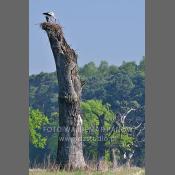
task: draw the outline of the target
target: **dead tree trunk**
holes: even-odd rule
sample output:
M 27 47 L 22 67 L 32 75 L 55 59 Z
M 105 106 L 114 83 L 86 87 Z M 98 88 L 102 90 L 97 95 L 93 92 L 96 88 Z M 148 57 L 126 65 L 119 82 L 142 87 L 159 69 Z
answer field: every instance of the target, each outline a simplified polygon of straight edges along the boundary
M 82 168 L 86 167 L 83 155 L 82 146 L 82 119 L 80 115 L 80 106 L 81 88 L 81 84 L 80 79 L 78 73 L 77 60 L 77 56 L 74 50 L 70 48 L 65 39 L 60 25 L 51 23 L 45 23 L 47 22 L 41 24 L 42 29 L 45 30 L 48 36 L 55 61 L 58 81 L 59 83 L 59 127 L 61 128 L 61 132 L 59 133 L 57 155 L 57 164 L 59 164 L 61 168 L 66 168 L 73 169 L 78 168 Z
M 103 163 L 105 155 L 105 140 L 104 125 L 104 115 L 102 115 L 98 117 L 99 119 L 99 124 L 98 128 L 99 132 L 98 138 L 99 137 L 97 149 L 98 153 L 98 159 L 97 166 L 97 170 L 102 170 Z
M 112 160 L 112 168 L 115 169 L 119 166 L 118 165 L 116 154 L 116 149 L 115 148 L 111 148 Z

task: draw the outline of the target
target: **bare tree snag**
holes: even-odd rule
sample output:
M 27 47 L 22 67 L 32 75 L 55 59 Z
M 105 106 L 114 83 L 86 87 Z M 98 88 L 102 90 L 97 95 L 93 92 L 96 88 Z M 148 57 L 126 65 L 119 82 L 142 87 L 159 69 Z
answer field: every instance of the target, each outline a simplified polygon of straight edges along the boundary
M 116 169 L 118 166 L 118 164 L 116 154 L 116 149 L 115 148 L 111 148 L 112 160 L 112 169 Z
M 54 56 L 56 66 L 57 76 L 59 84 L 59 127 L 63 129 L 59 134 L 58 142 L 57 157 L 57 164 L 59 164 L 61 168 L 66 168 L 70 169 L 83 168 L 86 166 L 83 155 L 82 142 L 82 120 L 80 112 L 81 84 L 80 78 L 78 74 L 77 56 L 74 50 L 70 48 L 65 39 L 63 33 L 61 26 L 57 24 L 47 22 L 41 23 L 41 28 L 46 31 L 49 39 L 51 48 Z M 65 129 L 68 128 L 68 130 Z
M 105 155 L 105 139 L 104 124 L 105 119 L 104 115 L 100 115 L 99 117 L 98 115 L 99 123 L 98 128 L 99 132 L 98 137 L 99 138 L 97 147 L 98 155 L 97 170 L 102 170 L 103 166 L 103 163 Z

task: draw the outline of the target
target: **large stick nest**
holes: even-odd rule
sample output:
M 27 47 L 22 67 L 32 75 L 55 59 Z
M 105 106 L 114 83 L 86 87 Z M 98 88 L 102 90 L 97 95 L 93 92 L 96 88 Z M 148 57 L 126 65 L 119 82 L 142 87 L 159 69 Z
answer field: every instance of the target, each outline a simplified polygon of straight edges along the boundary
M 41 23 L 41 25 L 40 25 L 42 29 L 46 31 L 47 33 L 51 33 L 54 34 L 55 37 L 59 38 L 60 41 L 61 39 L 61 43 L 62 49 L 65 55 L 66 55 L 70 58 L 76 62 L 77 62 L 77 55 L 73 49 L 71 49 L 71 48 L 67 43 L 64 37 L 64 32 L 63 34 L 62 26 L 58 24 L 47 22 L 43 22 L 45 23 Z
M 42 29 L 46 31 L 50 31 L 56 33 L 58 33 L 63 36 L 64 35 L 62 30 L 62 26 L 58 24 L 47 22 L 42 22 L 44 23 L 40 23 L 42 24 L 40 25 Z

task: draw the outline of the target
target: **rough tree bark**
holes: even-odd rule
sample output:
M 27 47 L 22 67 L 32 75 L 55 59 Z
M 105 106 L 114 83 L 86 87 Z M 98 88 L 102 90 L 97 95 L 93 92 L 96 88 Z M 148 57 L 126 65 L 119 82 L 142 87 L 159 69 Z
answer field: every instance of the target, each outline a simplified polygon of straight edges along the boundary
M 111 148 L 112 160 L 112 168 L 115 169 L 119 166 L 118 165 L 116 154 L 116 149 L 115 148 Z
M 81 87 L 81 83 L 79 75 L 78 76 L 77 56 L 74 50 L 70 48 L 65 39 L 63 33 L 61 26 L 58 24 L 44 22 L 41 25 L 42 29 L 45 30 L 48 36 L 55 61 L 58 81 L 59 83 L 59 127 L 61 128 L 61 132 L 59 133 L 57 155 L 57 164 L 59 164 L 61 169 L 62 168 L 70 169 L 83 168 L 86 166 L 83 155 L 82 142 L 82 119 L 80 113 L 80 109 Z
M 99 119 L 99 124 L 98 128 L 99 132 L 98 139 L 99 137 L 97 149 L 98 153 L 98 159 L 97 166 L 97 170 L 102 170 L 103 166 L 103 163 L 105 155 L 105 139 L 104 124 L 105 119 L 104 121 L 105 118 L 104 115 L 102 115 L 98 117 Z

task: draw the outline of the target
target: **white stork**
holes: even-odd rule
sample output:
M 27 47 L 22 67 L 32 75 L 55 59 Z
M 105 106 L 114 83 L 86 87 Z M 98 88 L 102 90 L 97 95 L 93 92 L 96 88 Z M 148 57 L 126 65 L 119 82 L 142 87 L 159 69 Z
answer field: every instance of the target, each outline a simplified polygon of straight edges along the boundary
M 56 22 L 56 18 L 54 12 L 50 11 L 52 12 L 46 12 L 42 14 L 45 15 L 47 23 L 48 22 Z

